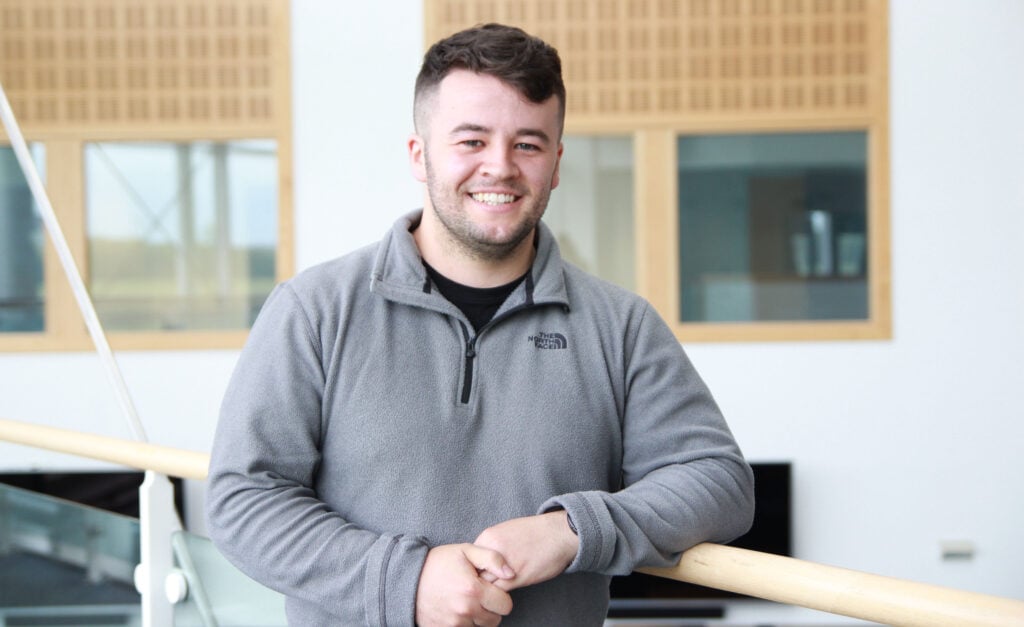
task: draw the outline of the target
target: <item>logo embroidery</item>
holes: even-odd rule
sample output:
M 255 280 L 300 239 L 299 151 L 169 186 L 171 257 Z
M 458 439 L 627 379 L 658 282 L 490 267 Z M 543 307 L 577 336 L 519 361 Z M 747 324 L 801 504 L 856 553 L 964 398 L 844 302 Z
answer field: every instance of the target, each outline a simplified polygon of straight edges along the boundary
M 536 335 L 528 337 L 528 341 L 533 342 L 535 347 L 539 349 L 566 349 L 568 345 L 566 337 L 559 333 L 547 333 L 541 332 Z

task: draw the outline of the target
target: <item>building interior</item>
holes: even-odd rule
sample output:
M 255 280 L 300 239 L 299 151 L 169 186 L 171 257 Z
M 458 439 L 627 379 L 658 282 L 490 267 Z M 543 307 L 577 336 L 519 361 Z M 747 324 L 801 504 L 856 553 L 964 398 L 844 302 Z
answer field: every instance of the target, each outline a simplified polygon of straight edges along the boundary
M 0 83 L 109 345 L 104 358 L 5 124 L 0 143 L 0 419 L 205 454 L 210 450 L 224 392 L 252 324 L 273 287 L 294 274 L 377 241 L 398 217 L 423 204 L 423 185 L 412 176 L 407 152 L 415 77 L 428 44 L 463 27 L 494 21 L 519 25 L 560 50 L 568 94 L 561 177 L 544 218 L 571 263 L 644 297 L 665 320 L 712 391 L 756 476 L 759 506 L 754 530 L 736 545 L 804 561 L 1024 602 L 1024 367 L 1024 186 L 1024 3 L 1014 0 L 401 0 L 351 3 L 310 0 L 0 0 Z M 172 476 L 173 504 L 159 510 L 182 525 L 167 542 L 178 578 L 166 584 L 172 622 L 150 623 L 138 587 L 142 468 L 12 442 L 0 424 L 0 625 L 282 625 L 283 598 L 233 570 L 207 541 L 203 477 Z M 643 575 L 613 582 L 611 625 L 872 625 L 878 621 Z

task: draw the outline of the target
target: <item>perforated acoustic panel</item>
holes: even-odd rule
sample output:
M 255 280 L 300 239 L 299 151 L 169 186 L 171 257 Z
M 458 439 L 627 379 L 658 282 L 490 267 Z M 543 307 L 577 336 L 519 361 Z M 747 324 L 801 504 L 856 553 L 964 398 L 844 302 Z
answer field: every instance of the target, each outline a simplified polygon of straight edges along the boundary
M 867 0 L 425 0 L 426 34 L 428 43 L 467 26 L 494 21 L 517 25 L 555 45 L 562 57 L 569 98 L 568 116 L 599 116 L 606 119 L 618 116 L 701 117 L 764 119 L 783 117 L 848 117 L 871 113 L 874 100 L 885 96 L 871 86 L 885 65 L 876 42 L 884 40 L 884 3 Z
M 228 125 L 237 135 L 271 135 L 280 109 L 274 92 L 285 86 L 287 45 L 281 45 L 281 20 L 286 18 L 287 2 L 271 0 L 206 0 L 202 1 L 136 0 L 0 0 L 0 80 L 26 134 L 84 129 L 130 129 L 158 134 L 169 128 L 207 128 Z

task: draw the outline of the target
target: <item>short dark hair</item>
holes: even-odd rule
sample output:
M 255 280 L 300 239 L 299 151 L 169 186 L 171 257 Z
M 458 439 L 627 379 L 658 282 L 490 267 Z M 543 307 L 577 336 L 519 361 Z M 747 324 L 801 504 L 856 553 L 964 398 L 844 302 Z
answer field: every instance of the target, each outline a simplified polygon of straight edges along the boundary
M 531 102 L 540 104 L 555 95 L 558 99 L 560 112 L 560 128 L 564 122 L 566 93 L 561 73 L 561 62 L 556 48 L 516 27 L 493 23 L 488 23 L 463 30 L 433 44 L 426 53 L 415 84 L 414 101 L 414 118 L 419 129 L 422 104 L 437 88 L 440 83 L 453 69 L 464 69 L 481 74 L 493 76 L 514 87 Z

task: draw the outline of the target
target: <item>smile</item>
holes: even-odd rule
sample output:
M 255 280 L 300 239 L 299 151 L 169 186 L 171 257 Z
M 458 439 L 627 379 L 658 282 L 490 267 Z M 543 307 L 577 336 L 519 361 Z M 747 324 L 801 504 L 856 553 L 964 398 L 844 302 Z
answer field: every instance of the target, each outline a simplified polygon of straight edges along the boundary
M 470 195 L 475 201 L 490 205 L 497 205 L 511 203 L 516 200 L 516 196 L 511 194 L 497 193 L 474 193 Z

